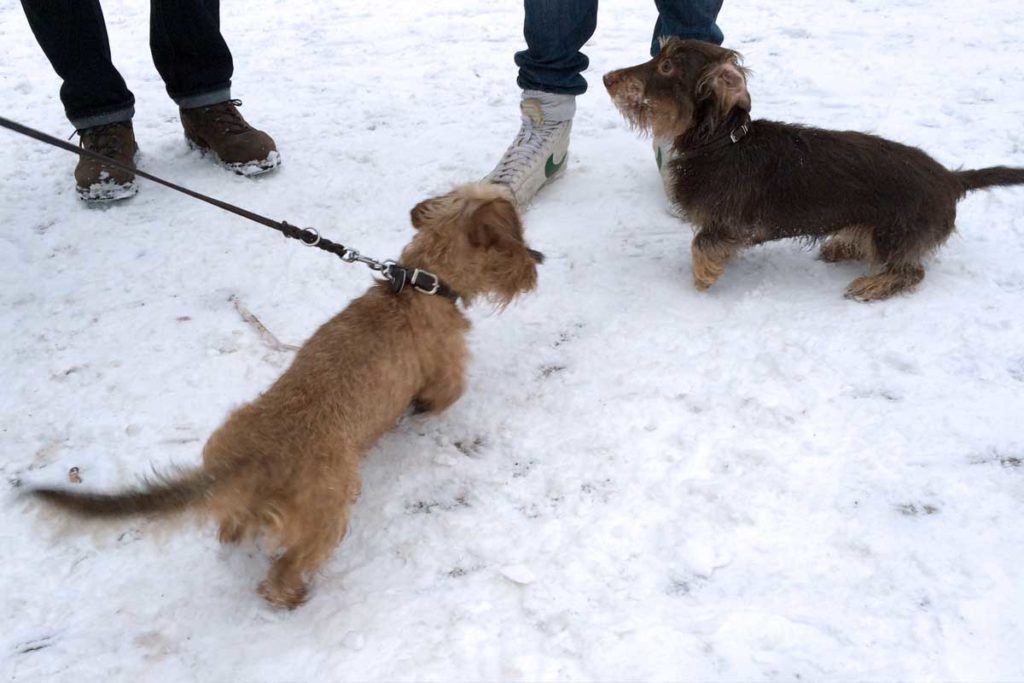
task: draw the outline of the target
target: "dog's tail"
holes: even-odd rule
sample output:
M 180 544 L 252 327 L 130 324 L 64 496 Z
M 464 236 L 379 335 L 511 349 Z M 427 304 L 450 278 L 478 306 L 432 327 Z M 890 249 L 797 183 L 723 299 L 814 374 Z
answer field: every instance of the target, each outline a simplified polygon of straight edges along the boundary
M 215 479 L 200 467 L 167 475 L 158 475 L 152 480 L 144 482 L 141 486 L 112 493 L 79 492 L 64 488 L 37 488 L 29 490 L 27 494 L 36 497 L 65 510 L 87 517 L 104 518 L 153 513 L 169 513 L 191 507 L 204 500 L 211 493 Z
M 954 174 L 960 182 L 965 192 L 981 189 L 993 186 L 1003 186 L 1024 184 L 1024 168 L 1016 168 L 1001 166 L 980 169 L 963 171 L 955 171 Z

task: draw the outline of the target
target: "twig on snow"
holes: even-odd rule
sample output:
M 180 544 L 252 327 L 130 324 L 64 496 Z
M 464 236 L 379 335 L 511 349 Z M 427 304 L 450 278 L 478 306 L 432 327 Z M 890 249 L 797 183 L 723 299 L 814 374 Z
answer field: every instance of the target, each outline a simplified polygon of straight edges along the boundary
M 275 351 L 283 352 L 296 351 L 299 347 L 294 345 L 282 343 L 239 299 L 236 294 L 230 294 L 229 299 L 232 303 L 244 322 L 252 326 L 259 336 L 268 347 Z

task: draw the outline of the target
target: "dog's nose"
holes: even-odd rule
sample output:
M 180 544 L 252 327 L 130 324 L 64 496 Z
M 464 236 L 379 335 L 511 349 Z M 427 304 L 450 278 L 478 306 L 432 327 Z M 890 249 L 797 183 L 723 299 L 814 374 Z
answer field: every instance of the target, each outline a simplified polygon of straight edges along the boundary
M 615 71 L 606 73 L 603 77 L 603 81 L 606 88 L 611 87 L 619 80 L 620 76 L 619 72 Z

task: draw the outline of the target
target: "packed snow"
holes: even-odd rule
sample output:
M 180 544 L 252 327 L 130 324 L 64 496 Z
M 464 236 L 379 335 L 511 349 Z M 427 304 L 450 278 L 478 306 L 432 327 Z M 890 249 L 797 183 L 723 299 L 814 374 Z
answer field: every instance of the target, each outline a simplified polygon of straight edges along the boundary
M 781 242 L 743 252 L 711 291 L 699 294 L 689 283 L 689 226 L 668 213 L 650 145 L 626 128 L 599 83 L 602 72 L 645 60 L 656 11 L 649 0 L 602 3 L 598 32 L 588 46 L 591 89 L 579 102 L 567 174 L 541 193 L 525 215 L 528 239 L 548 256 L 537 291 L 501 313 L 474 307 L 470 383 L 463 399 L 439 418 L 405 418 L 369 454 L 350 532 L 316 582 L 311 602 L 292 612 L 273 611 L 254 592 L 268 561 L 257 548 L 221 549 L 211 528 L 127 519 L 99 529 L 68 526 L 17 495 L 26 485 L 64 483 L 78 466 L 83 487 L 113 488 L 163 466 L 198 462 L 203 441 L 232 408 L 255 397 L 287 367 L 292 352 L 272 349 L 235 308 L 238 301 L 284 343 L 297 344 L 368 285 L 372 274 L 144 180 L 136 198 L 104 210 L 84 208 L 74 194 L 72 155 L 0 130 L 0 473 L 6 490 L 0 522 L 0 678 L 13 681 L 905 680 L 1020 681 L 1024 672 L 1024 188 L 975 193 L 959 206 L 959 231 L 931 262 L 918 293 L 869 306 L 842 298 L 863 265 L 826 265 L 799 242 Z M 407 212 L 418 200 L 489 172 L 519 126 L 513 52 L 522 47 L 522 4 L 459 0 L 421 1 L 222 3 L 224 32 L 236 58 L 235 93 L 248 120 L 275 136 L 285 162 L 278 172 L 255 180 L 231 175 L 186 148 L 175 111 L 148 57 L 146 3 L 105 1 L 114 59 L 138 99 L 135 127 L 145 169 L 261 213 L 307 226 L 375 257 L 394 258 L 412 234 Z M 1024 166 L 1024 8 L 1018 0 L 726 1 L 720 20 L 728 44 L 746 56 L 755 116 L 872 132 L 922 147 L 949 167 Z M 59 84 L 16 3 L 0 5 L 0 114 L 65 138 L 71 131 L 57 96 Z

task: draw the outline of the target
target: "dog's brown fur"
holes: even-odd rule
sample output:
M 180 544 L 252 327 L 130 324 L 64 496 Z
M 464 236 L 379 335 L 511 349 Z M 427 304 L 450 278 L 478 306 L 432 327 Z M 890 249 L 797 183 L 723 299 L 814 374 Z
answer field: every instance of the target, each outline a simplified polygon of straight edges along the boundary
M 991 186 L 1024 183 L 1024 169 L 1000 167 L 969 171 L 949 171 L 919 149 L 854 131 L 839 132 L 762 120 L 754 121 L 749 135 L 737 143 L 686 156 L 711 141 L 722 139 L 739 126 L 751 108 L 746 71 L 737 53 L 705 42 L 672 38 L 664 42 L 660 54 L 649 62 L 605 74 L 605 85 L 617 107 L 634 127 L 658 137 L 673 139 L 676 157 L 670 164 L 674 201 L 698 230 L 692 245 L 694 284 L 699 290 L 707 289 L 719 278 L 732 254 L 744 247 L 787 237 L 826 239 L 820 254 L 825 261 L 865 260 L 879 267 L 878 272 L 855 280 L 847 290 L 850 297 L 869 302 L 913 289 L 925 277 L 921 259 L 945 242 L 954 229 L 957 202 L 969 191 Z
M 110 494 L 80 493 L 62 489 L 37 489 L 32 493 L 64 508 L 88 516 L 117 516 L 194 508 L 209 514 L 219 525 L 219 539 L 226 544 L 261 536 L 279 551 L 259 592 L 272 604 L 292 608 L 306 600 L 309 576 L 327 560 L 346 532 L 351 506 L 360 491 L 358 465 L 363 454 L 411 405 L 419 412 L 440 413 L 463 394 L 468 320 L 451 301 L 406 289 L 397 296 L 381 281 L 318 330 L 298 352 L 290 368 L 259 398 L 233 412 L 205 445 L 202 466 L 131 491 Z M 410 214 L 417 233 L 401 255 L 401 264 L 433 271 L 468 303 L 483 296 L 503 307 L 519 294 L 534 289 L 540 253 L 527 249 L 519 217 L 505 189 L 491 185 L 466 185 L 444 196 L 419 203 Z

